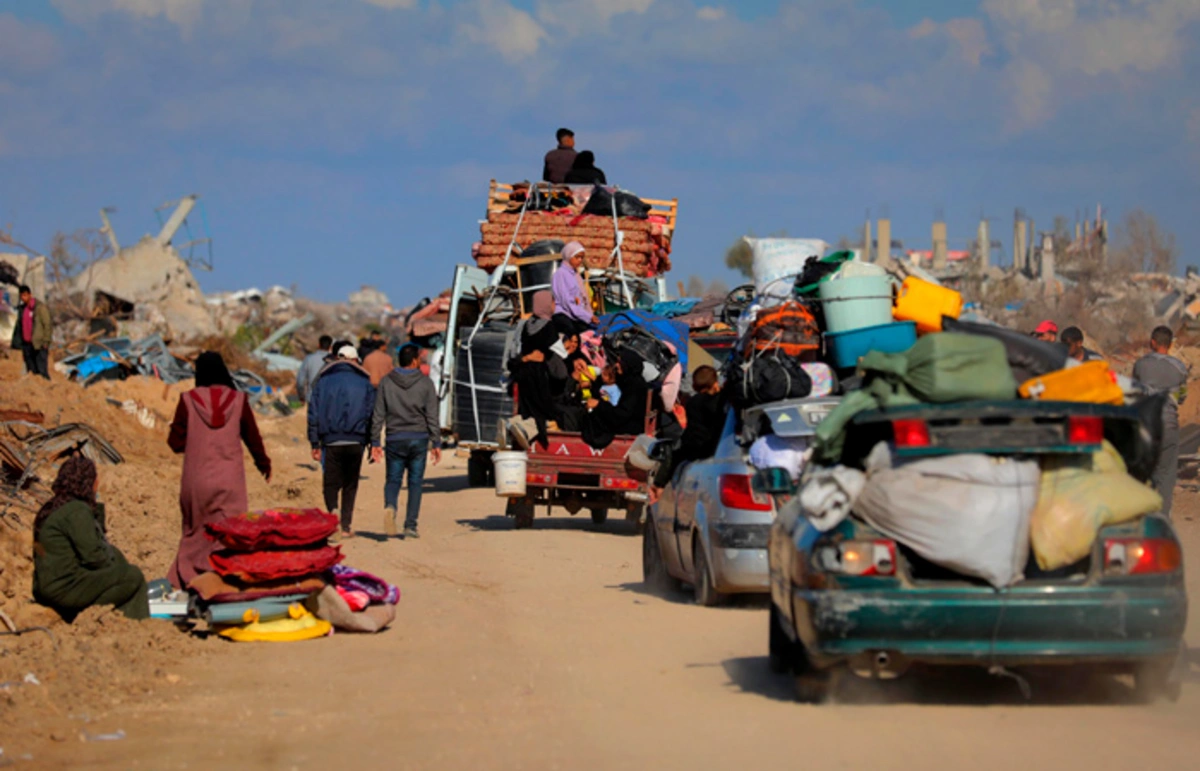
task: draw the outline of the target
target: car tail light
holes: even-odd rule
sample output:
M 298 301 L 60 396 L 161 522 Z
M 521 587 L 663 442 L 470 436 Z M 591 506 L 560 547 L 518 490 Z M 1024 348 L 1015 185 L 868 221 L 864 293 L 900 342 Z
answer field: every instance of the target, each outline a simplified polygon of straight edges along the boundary
M 1068 423 L 1067 441 L 1071 444 L 1100 444 L 1103 440 L 1103 419 L 1098 416 L 1069 416 Z
M 534 473 L 527 473 L 527 484 L 543 485 L 552 486 L 554 483 L 554 474 Z
M 755 492 L 752 487 L 751 476 L 743 474 L 722 474 L 719 481 L 720 495 L 720 502 L 724 507 L 751 511 L 771 511 L 772 507 L 770 498 L 767 494 Z
M 852 576 L 891 576 L 896 574 L 896 545 L 892 540 L 853 540 L 821 547 L 815 553 L 817 565 L 826 572 Z
M 1179 570 L 1182 564 L 1182 556 L 1179 544 L 1171 539 L 1148 538 L 1144 539 L 1105 539 L 1104 544 L 1104 570 L 1107 575 L 1137 575 L 1171 573 Z
M 931 445 L 931 441 L 928 426 L 924 420 L 904 419 L 892 420 L 893 433 L 895 445 L 899 448 L 910 448 L 927 447 Z
M 602 479 L 601 487 L 605 489 L 620 490 L 633 490 L 639 488 L 639 481 L 627 478 L 606 477 Z

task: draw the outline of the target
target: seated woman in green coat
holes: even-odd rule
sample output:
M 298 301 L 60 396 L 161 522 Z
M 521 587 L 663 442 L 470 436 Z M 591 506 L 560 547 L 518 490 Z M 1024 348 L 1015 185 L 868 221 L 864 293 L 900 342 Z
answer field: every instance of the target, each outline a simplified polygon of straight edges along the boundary
M 147 584 L 141 571 L 128 563 L 120 551 L 107 542 L 105 532 L 104 507 L 95 500 L 99 482 L 95 463 L 77 454 L 64 462 L 52 487 L 53 497 L 39 510 L 34 523 L 34 569 L 33 594 L 36 601 L 56 610 L 68 621 L 92 605 L 113 605 L 131 619 L 149 618 Z

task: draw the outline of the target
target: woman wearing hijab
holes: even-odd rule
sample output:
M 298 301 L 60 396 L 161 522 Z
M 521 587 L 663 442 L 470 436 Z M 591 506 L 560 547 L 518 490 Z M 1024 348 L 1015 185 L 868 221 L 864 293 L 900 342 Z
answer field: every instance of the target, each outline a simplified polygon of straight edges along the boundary
M 642 374 L 642 359 L 631 351 L 624 349 L 620 351 L 618 361 L 611 365 L 616 385 L 620 390 L 620 397 L 616 405 L 593 398 L 586 403 L 589 411 L 583 418 L 582 437 L 587 444 L 597 449 L 605 449 L 617 435 L 634 435 L 644 433 L 649 390 Z
M 128 563 L 120 551 L 107 542 L 105 531 L 104 506 L 96 501 L 98 478 L 95 463 L 80 455 L 74 455 L 63 463 L 52 487 L 53 497 L 37 513 L 34 524 L 34 567 L 33 594 L 36 601 L 57 611 L 69 622 L 83 610 L 94 605 L 112 605 L 131 619 L 149 618 L 147 584 L 141 571 Z
M 577 154 L 571 169 L 566 173 L 565 184 L 597 185 L 603 185 L 607 184 L 604 172 L 595 166 L 595 157 L 593 152 L 585 150 Z
M 269 481 L 272 468 L 246 395 L 237 390 L 221 356 L 214 352 L 204 352 L 196 360 L 196 388 L 181 396 L 167 442 L 173 451 L 184 455 L 180 497 L 183 531 L 177 556 L 167 576 L 175 587 L 184 588 L 198 575 L 211 570 L 209 558 L 218 545 L 206 532 L 206 525 L 248 510 L 242 443 L 248 448 L 260 473 Z
M 533 314 L 522 329 L 520 354 L 510 360 L 508 369 L 517 388 L 518 412 L 521 418 L 532 419 L 536 426 L 535 440 L 544 444 L 547 439 L 547 422 L 558 420 L 558 407 L 556 395 L 562 392 L 561 384 L 555 385 L 556 376 L 564 379 L 567 375 L 565 365 L 560 367 L 561 359 L 553 350 L 559 342 L 559 335 L 553 320 L 555 304 L 551 291 L 542 290 L 533 295 Z

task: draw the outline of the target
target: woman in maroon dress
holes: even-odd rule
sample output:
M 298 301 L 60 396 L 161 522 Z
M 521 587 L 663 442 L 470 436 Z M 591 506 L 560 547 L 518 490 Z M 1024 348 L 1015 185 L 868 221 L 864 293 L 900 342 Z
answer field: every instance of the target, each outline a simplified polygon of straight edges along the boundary
M 222 357 L 216 352 L 204 352 L 196 360 L 196 388 L 181 396 L 167 441 L 173 451 L 184 455 L 180 497 L 183 530 L 178 552 L 168 576 L 174 587 L 184 588 L 199 574 L 211 571 L 209 557 L 217 548 L 217 542 L 209 536 L 205 526 L 228 516 L 245 513 L 248 507 L 242 443 L 246 444 L 260 473 L 270 482 L 271 466 L 246 394 L 237 391 Z

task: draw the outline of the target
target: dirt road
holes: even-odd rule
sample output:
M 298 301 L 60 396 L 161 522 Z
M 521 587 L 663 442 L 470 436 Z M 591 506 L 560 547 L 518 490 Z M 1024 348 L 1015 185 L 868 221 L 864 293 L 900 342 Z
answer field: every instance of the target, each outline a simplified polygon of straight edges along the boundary
M 299 769 L 364 768 L 396 769 L 815 768 L 1087 768 L 1195 768 L 1200 757 L 1200 687 L 1191 682 L 1178 705 L 1128 706 L 1128 687 L 1117 681 L 1034 683 L 1034 702 L 1025 703 L 1013 681 L 961 670 L 887 684 L 853 683 L 837 705 L 814 707 L 792 703 L 788 681 L 767 673 L 765 609 L 760 605 L 711 610 L 644 594 L 640 582 L 640 540 L 620 521 L 597 530 L 586 517 L 538 520 L 535 531 L 513 532 L 491 490 L 466 490 L 463 462 L 452 459 L 429 480 L 419 541 L 378 541 L 382 470 L 370 466 L 355 525 L 367 534 L 347 544 L 347 563 L 378 573 L 401 585 L 403 595 L 395 628 L 378 636 L 337 635 L 330 639 L 281 645 L 200 642 L 214 653 L 179 665 L 180 682 L 148 703 L 114 707 L 90 732 L 125 731 L 120 741 L 48 744 L 38 748 L 32 767 L 116 769 Z M 1200 553 L 1200 527 L 1182 522 L 1189 558 Z M 1200 646 L 1194 622 L 1190 642 Z

